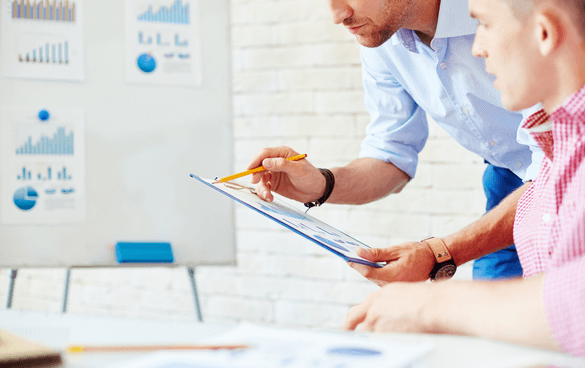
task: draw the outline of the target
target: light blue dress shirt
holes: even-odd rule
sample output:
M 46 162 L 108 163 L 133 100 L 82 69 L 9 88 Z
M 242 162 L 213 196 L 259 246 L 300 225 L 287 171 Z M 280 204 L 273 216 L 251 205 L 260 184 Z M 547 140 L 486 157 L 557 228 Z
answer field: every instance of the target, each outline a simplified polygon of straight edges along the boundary
M 361 47 L 361 53 L 366 106 L 372 119 L 366 129 L 366 137 L 362 143 L 360 157 L 370 157 L 392 163 L 411 177 L 415 176 L 418 160 L 418 154 L 423 148 L 428 137 L 427 114 L 468 150 L 476 153 L 494 166 L 508 168 L 525 181 L 535 179 L 543 156 L 541 151 L 519 128 L 523 118 L 523 112 L 510 112 L 502 107 L 500 94 L 493 86 L 495 77 L 486 73 L 483 59 L 472 56 L 471 51 L 477 22 L 469 16 L 467 0 L 442 0 L 440 8 L 437 29 L 430 48 L 423 43 L 413 30 L 401 29 L 382 45 L 376 48 Z

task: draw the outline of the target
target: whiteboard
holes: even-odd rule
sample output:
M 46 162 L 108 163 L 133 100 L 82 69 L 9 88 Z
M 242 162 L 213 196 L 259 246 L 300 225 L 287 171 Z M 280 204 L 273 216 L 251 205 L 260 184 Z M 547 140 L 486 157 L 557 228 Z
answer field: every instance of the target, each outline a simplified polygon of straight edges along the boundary
M 0 78 L 0 106 L 27 109 L 31 111 L 77 109 L 83 112 L 85 157 L 85 213 L 82 221 L 40 224 L 7 224 L 0 219 L 0 267 L 43 267 L 120 266 L 116 260 L 114 245 L 118 242 L 171 242 L 176 265 L 234 264 L 235 260 L 233 215 L 233 205 L 229 199 L 221 201 L 191 179 L 190 172 L 209 177 L 230 175 L 232 168 L 230 49 L 229 40 L 229 0 L 199 0 L 197 17 L 201 56 L 201 83 L 199 87 L 135 84 L 126 82 L 124 0 L 84 0 L 83 5 L 84 35 L 84 81 L 49 81 L 34 79 Z M 0 206 L 10 205 L 14 198 L 1 196 Z M 13 175 L 2 171 L 0 166 L 0 175 Z

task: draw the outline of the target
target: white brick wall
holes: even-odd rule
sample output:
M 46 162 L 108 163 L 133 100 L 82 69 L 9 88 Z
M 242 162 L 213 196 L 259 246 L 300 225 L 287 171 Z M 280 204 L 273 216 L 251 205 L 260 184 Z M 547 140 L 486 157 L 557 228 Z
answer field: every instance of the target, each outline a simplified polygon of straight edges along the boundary
M 358 42 L 344 29 L 331 23 L 326 0 L 232 0 L 233 102 L 235 156 L 234 171 L 241 171 L 260 148 L 284 144 L 309 155 L 311 162 L 320 168 L 344 165 L 356 158 L 368 119 L 363 100 Z M 236 206 L 237 267 L 201 267 L 196 271 L 204 319 L 208 321 L 246 321 L 284 326 L 301 326 L 323 328 L 338 328 L 350 306 L 378 288 L 365 280 L 338 258 L 303 238 L 240 206 Z M 466 225 L 482 214 L 485 202 L 481 188 L 482 160 L 460 147 L 440 128 L 431 121 L 429 141 L 421 156 L 416 178 L 400 194 L 363 206 L 328 205 L 311 210 L 311 214 L 324 220 L 372 246 L 384 247 L 404 241 L 420 239 L 431 235 L 444 236 Z M 181 319 L 195 319 L 193 301 L 186 271 L 182 269 L 151 268 L 147 269 L 74 269 L 72 273 L 68 311 L 74 313 Z M 13 309 L 60 311 L 65 270 L 25 269 L 19 271 L 13 303 Z M 0 296 L 4 298 L 7 282 L 6 271 L 0 272 Z M 470 278 L 470 266 L 459 269 L 458 278 Z

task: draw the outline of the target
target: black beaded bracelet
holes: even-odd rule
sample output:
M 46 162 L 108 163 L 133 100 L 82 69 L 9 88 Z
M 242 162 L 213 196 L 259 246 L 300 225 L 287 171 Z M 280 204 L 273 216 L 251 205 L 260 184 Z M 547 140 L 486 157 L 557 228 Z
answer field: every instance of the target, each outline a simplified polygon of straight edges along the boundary
M 330 170 L 321 168 L 319 170 L 325 178 L 326 182 L 325 192 L 322 197 L 315 201 L 311 202 L 304 203 L 304 206 L 309 209 L 316 206 L 321 206 L 330 196 L 334 188 L 335 183 L 335 179 L 333 174 Z

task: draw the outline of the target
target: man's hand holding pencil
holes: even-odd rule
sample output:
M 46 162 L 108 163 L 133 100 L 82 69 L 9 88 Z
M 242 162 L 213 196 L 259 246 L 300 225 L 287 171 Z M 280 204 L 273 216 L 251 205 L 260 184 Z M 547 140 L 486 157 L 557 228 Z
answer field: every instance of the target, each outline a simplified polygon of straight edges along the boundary
M 271 202 L 274 198 L 271 192 L 273 191 L 285 197 L 304 203 L 314 201 L 321 197 L 325 191 L 326 182 L 324 177 L 319 170 L 312 165 L 309 161 L 305 159 L 294 161 L 286 160 L 299 154 L 290 148 L 285 146 L 269 148 L 264 149 L 248 164 L 248 169 L 253 169 L 262 165 L 266 170 L 253 174 L 251 181 L 252 184 L 256 184 L 256 192 L 261 199 Z

